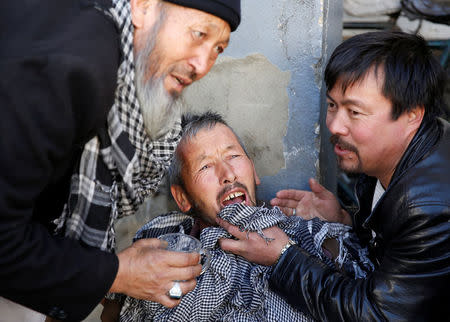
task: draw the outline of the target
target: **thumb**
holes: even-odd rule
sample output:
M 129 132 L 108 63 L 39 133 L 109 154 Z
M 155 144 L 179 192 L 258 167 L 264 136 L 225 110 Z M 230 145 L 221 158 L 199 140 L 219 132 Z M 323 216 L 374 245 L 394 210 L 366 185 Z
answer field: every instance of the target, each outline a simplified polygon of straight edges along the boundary
M 312 192 L 316 194 L 320 194 L 327 191 L 325 187 L 324 187 L 315 180 L 316 179 L 311 178 L 309 181 L 310 187 Z
M 219 245 L 221 249 L 227 252 L 230 252 L 239 255 L 240 253 L 240 244 L 238 240 L 234 240 L 226 238 L 223 238 L 219 239 Z
M 163 248 L 167 247 L 167 242 L 161 240 L 156 238 L 145 238 L 138 240 L 132 244 L 138 247 L 159 248 Z

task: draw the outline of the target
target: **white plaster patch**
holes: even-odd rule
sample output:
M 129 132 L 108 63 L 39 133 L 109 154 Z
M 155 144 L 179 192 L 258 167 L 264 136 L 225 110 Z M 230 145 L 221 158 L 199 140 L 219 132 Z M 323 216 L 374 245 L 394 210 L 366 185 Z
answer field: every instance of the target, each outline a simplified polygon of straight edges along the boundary
M 283 139 L 287 132 L 289 98 L 287 89 L 291 78 L 291 72 L 281 70 L 270 62 L 266 57 L 260 54 L 253 54 L 241 59 L 236 59 L 228 57 L 221 57 L 207 75 L 202 79 L 194 83 L 185 90 L 184 97 L 188 110 L 199 112 L 209 110 L 217 111 L 223 115 L 225 119 L 241 138 L 254 161 L 257 173 L 260 177 L 274 175 L 286 166 L 283 153 Z

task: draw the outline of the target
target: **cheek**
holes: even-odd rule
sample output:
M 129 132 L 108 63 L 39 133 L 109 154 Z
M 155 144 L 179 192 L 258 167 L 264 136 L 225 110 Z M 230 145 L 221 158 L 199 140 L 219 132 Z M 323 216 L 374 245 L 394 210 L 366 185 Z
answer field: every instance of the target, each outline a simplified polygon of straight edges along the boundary
M 234 165 L 234 171 L 237 175 L 237 176 L 245 181 L 249 181 L 247 183 L 253 180 L 254 180 L 254 174 L 252 164 L 248 160 L 244 160 L 235 164 Z
M 361 147 L 368 145 L 374 144 L 376 141 L 376 136 L 377 131 L 375 131 L 365 124 L 360 124 L 360 125 L 353 127 L 350 132 L 353 140 L 356 144 L 361 144 L 362 146 Z
M 217 177 L 213 171 L 207 171 L 196 178 L 190 185 L 189 189 L 194 192 L 195 191 L 196 196 L 200 199 L 207 199 L 209 200 L 213 198 L 215 200 L 218 187 L 218 181 Z
M 329 113 L 331 112 L 327 112 L 326 117 L 326 125 L 328 129 L 332 121 L 332 117 L 333 118 L 331 114 Z
M 216 57 L 210 59 L 207 66 L 206 72 L 202 77 L 206 75 L 211 69 L 215 63 L 217 59 L 217 56 L 214 56 Z

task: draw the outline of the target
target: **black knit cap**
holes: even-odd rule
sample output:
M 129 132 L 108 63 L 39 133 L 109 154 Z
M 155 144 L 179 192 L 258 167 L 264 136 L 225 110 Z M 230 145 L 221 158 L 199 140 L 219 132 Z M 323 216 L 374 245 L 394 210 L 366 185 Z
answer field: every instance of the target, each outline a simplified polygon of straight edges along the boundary
M 207 12 L 220 18 L 224 20 L 230 24 L 231 31 L 235 31 L 240 23 L 240 0 L 164 0 L 172 3 L 179 5 L 196 9 Z

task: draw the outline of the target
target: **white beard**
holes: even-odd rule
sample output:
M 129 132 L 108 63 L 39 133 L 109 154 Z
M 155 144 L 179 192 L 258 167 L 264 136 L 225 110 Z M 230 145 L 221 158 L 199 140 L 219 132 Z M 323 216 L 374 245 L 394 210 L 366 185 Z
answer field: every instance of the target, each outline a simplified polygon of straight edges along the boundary
M 176 120 L 180 119 L 183 104 L 177 95 L 170 95 L 164 87 L 164 81 L 167 71 L 165 71 L 159 78 L 154 78 L 153 75 L 148 76 L 150 72 L 156 73 L 160 61 L 157 48 L 155 51 L 158 32 L 164 21 L 164 12 L 160 19 L 148 33 L 140 41 L 145 44 L 140 50 L 135 48 L 135 83 L 138 99 L 143 117 L 144 125 L 146 132 L 152 140 L 157 139 L 164 135 L 171 130 Z
M 151 79 L 145 83 L 138 78 L 137 79 L 136 90 L 142 113 L 145 129 L 150 138 L 154 140 L 159 138 L 171 130 L 176 120 L 180 119 L 182 108 L 181 100 L 168 94 L 164 86 L 164 78 Z

